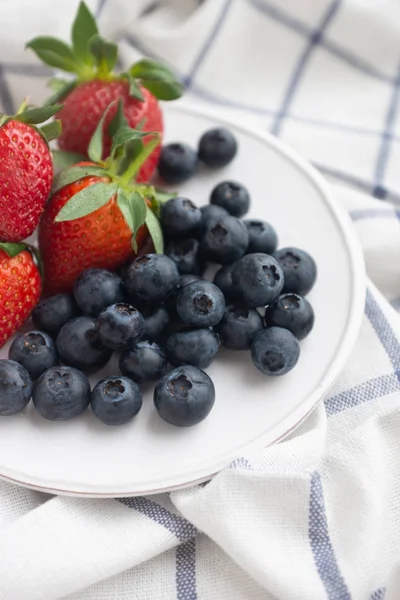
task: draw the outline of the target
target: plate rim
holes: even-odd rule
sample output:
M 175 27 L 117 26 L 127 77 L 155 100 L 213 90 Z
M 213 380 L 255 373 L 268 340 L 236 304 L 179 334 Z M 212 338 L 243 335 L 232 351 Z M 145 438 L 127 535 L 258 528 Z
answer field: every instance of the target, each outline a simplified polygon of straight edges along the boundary
M 283 431 L 266 445 L 272 445 L 282 440 L 295 430 L 309 415 L 324 397 L 342 371 L 356 342 L 363 318 L 366 288 L 366 277 L 365 264 L 361 245 L 349 216 L 343 207 L 337 203 L 325 179 L 308 160 L 304 158 L 287 144 L 273 135 L 258 128 L 244 125 L 222 115 L 213 109 L 190 105 L 187 100 L 162 108 L 167 111 L 185 112 L 192 116 L 216 120 L 222 125 L 235 128 L 265 143 L 276 152 L 282 155 L 303 173 L 319 191 L 327 207 L 339 226 L 346 244 L 350 260 L 351 282 L 351 300 L 348 314 L 346 334 L 341 339 L 337 354 L 325 373 L 323 379 L 295 410 L 281 420 L 280 426 Z M 93 491 L 82 491 L 82 489 L 70 489 L 81 485 L 66 484 L 67 489 L 57 486 L 37 484 L 23 473 L 0 473 L 0 479 L 35 491 L 73 497 L 100 498 L 116 498 L 158 494 L 186 488 L 210 480 L 224 468 L 228 467 L 228 462 L 207 475 L 198 475 L 189 481 L 147 490 L 139 490 L 97 491 L 105 486 L 93 485 Z M 262 434 L 240 448 L 238 456 L 253 449 L 266 447 L 262 440 L 267 436 Z M 291 422 L 290 426 L 284 425 L 287 421 Z M 23 476 L 23 480 L 18 478 Z

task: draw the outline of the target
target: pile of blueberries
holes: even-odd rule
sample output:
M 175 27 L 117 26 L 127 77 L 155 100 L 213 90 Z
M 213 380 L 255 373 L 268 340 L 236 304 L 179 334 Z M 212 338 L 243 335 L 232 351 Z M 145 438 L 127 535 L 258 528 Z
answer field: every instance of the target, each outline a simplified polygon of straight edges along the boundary
M 117 273 L 93 268 L 83 272 L 76 282 L 73 295 L 61 294 L 42 300 L 31 315 L 37 330 L 16 336 L 9 350 L 9 360 L 0 360 L 0 415 L 11 415 L 23 410 L 32 396 L 34 407 L 44 418 L 55 421 L 73 418 L 91 406 L 92 411 L 105 425 L 120 425 L 132 419 L 142 407 L 141 387 L 154 383 L 154 405 L 160 417 L 170 424 L 183 427 L 197 424 L 209 414 L 215 401 L 215 390 L 212 380 L 204 371 L 214 360 L 221 345 L 232 350 L 249 350 L 255 367 L 264 374 L 272 376 L 284 375 L 293 369 L 301 355 L 299 342 L 309 334 L 314 324 L 314 311 L 305 296 L 314 285 L 317 273 L 315 262 L 308 253 L 297 248 L 278 248 L 277 234 L 269 223 L 258 219 L 241 220 L 250 207 L 250 193 L 241 183 L 225 180 L 212 190 L 209 204 L 199 209 L 189 198 L 178 196 L 162 205 L 160 216 L 165 242 L 165 254 L 146 254 L 138 257 Z M 87 375 L 97 371 L 108 363 L 113 352 L 118 352 L 120 374 L 104 378 L 91 389 Z M 225 156 L 225 165 L 233 158 L 230 132 L 219 130 L 219 152 Z M 175 154 L 175 170 L 185 159 L 185 152 Z M 210 270 L 215 273 L 212 282 L 209 276 Z

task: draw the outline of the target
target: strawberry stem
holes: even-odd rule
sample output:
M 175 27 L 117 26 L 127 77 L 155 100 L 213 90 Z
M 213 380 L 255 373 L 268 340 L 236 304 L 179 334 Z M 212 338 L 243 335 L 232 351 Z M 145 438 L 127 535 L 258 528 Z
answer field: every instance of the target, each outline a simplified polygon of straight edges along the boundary
M 154 131 L 153 138 L 146 144 L 145 144 L 142 150 L 138 155 L 132 162 L 120 178 L 120 183 L 123 187 L 129 185 L 132 180 L 138 172 L 140 168 L 145 161 L 151 154 L 160 142 L 160 134 Z

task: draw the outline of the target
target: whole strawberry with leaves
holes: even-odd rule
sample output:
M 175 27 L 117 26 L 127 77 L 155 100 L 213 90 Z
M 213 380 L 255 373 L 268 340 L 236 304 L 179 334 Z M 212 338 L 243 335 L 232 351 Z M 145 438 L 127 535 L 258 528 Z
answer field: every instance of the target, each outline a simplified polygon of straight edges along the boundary
M 0 243 L 0 349 L 7 340 L 18 330 L 29 317 L 39 300 L 41 292 L 41 278 L 39 269 L 35 261 L 31 248 L 25 244 Z
M 140 60 L 134 64 L 124 73 L 116 74 L 114 68 L 117 62 L 118 48 L 116 44 L 107 41 L 100 36 L 95 20 L 84 2 L 81 1 L 72 28 L 72 42 L 71 46 L 53 37 L 43 36 L 34 38 L 27 44 L 45 64 L 75 75 L 73 80 L 52 79 L 51 84 L 57 91 L 48 102 L 62 101 L 64 105 L 58 116 L 62 123 L 62 133 L 58 141 L 61 150 L 87 155 L 89 143 L 102 115 L 111 102 L 120 99 L 123 103 L 125 117 L 130 127 L 135 128 L 141 123 L 143 131 L 158 131 L 161 135 L 163 131 L 163 118 L 158 100 L 173 100 L 181 96 L 183 87 L 176 79 L 171 70 L 155 61 L 147 59 Z M 137 181 L 148 181 L 157 165 L 161 147 L 158 143 L 137 176 Z M 104 122 L 103 159 L 110 155 L 111 139 L 108 133 L 108 127 L 115 114 L 116 106 Z
M 40 127 L 36 126 L 52 116 L 62 107 L 57 105 L 38 108 L 28 106 L 24 103 L 17 114 L 12 116 L 0 114 L 0 239 L 4 242 L 18 242 L 31 235 L 36 228 L 51 190 L 53 175 L 53 164 L 48 142 L 60 133 L 60 126 L 59 122 L 54 121 Z
M 172 197 L 159 192 L 151 185 L 139 183 L 137 177 L 142 166 L 159 142 L 159 134 L 155 131 L 150 133 L 130 128 L 124 116 L 122 101 L 120 101 L 115 115 L 109 126 L 113 134 L 110 156 L 103 161 L 103 124 L 116 106 L 111 105 L 100 121 L 88 148 L 88 152 L 91 163 L 85 162 L 65 169 L 56 176 L 53 185 L 53 193 L 42 217 L 39 229 L 39 246 L 45 274 L 44 293 L 48 295 L 71 291 L 75 281 L 82 271 L 90 267 L 117 269 L 144 246 L 150 235 L 156 252 L 163 252 L 163 239 L 157 215 L 159 201 Z

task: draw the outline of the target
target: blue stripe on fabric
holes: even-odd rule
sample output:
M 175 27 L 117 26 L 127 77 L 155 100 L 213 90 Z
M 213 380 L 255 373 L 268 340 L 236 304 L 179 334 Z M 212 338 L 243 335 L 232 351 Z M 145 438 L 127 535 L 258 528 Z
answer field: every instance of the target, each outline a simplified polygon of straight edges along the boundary
M 264 116 L 276 116 L 278 111 L 271 109 L 245 103 L 229 98 L 222 97 L 218 93 L 208 90 L 197 84 L 193 83 L 190 91 L 197 96 L 216 104 L 252 113 L 252 114 Z M 364 135 L 374 137 L 381 137 L 382 133 L 378 130 L 357 127 L 345 123 L 333 122 L 290 114 L 286 114 L 286 119 L 301 123 L 308 125 L 341 131 L 345 133 L 353 133 L 359 135 Z M 400 136 L 392 135 L 391 138 L 393 142 L 400 142 Z M 349 173 L 348 177 L 353 177 Z
M 370 595 L 369 600 L 384 600 L 386 593 L 386 588 L 382 587 L 376 590 Z
M 246 458 L 242 457 L 235 459 L 229 466 L 230 469 L 241 468 L 250 470 L 254 470 L 251 464 Z
M 198 598 L 196 586 L 196 539 L 194 538 L 177 547 L 176 552 L 176 578 L 177 600 L 197 600 Z
M 385 73 L 377 69 L 372 65 L 338 45 L 334 42 L 326 40 L 321 40 L 321 47 L 337 58 L 367 75 L 373 77 L 382 81 L 393 82 L 394 78 L 386 75 Z M 265 0 L 247 0 L 250 5 L 257 9 L 262 13 L 276 21 L 290 28 L 294 31 L 307 37 L 311 37 L 313 32 L 311 28 L 300 20 L 282 10 L 277 6 Z
M 10 73 L 16 75 L 28 76 L 39 77 L 48 77 L 53 72 L 50 68 L 43 65 L 37 64 L 11 63 L 2 63 L 3 68 L 6 73 Z
M 400 211 L 392 209 L 388 207 L 387 209 L 363 209 L 351 211 L 348 213 L 353 221 L 357 221 L 367 219 L 394 219 L 398 222 Z
M 190 90 L 190 91 L 197 96 L 210 102 L 220 105 L 262 116 L 277 116 L 276 110 L 241 102 L 230 98 L 226 98 L 212 91 L 206 89 L 193 81 Z M 372 129 L 356 127 L 343 123 L 337 123 L 311 118 L 292 115 L 287 115 L 286 118 L 291 120 L 309 125 L 331 129 L 345 132 L 374 137 L 381 137 L 381 131 Z M 162 58 L 145 45 L 141 40 L 131 34 L 126 34 L 123 39 L 129 44 L 137 49 L 141 53 L 157 60 L 162 60 Z M 392 138 L 394 142 L 400 142 L 400 136 L 393 135 Z M 185 79 L 184 75 L 177 73 L 182 81 Z
M 15 113 L 13 100 L 10 89 L 5 77 L 4 69 L 3 65 L 0 65 L 0 102 L 4 113 L 11 115 Z
M 143 497 L 134 497 L 132 498 L 125 498 L 117 499 L 117 501 L 132 509 L 137 511 L 144 515 L 165 528 L 171 533 L 177 537 L 180 542 L 185 542 L 191 539 L 197 535 L 198 531 L 192 524 L 180 516 L 170 512 L 165 508 L 155 502 Z
M 95 13 L 96 19 L 99 18 L 107 2 L 107 0 L 99 0 Z
M 338 413 L 371 400 L 378 398 L 400 391 L 400 344 L 388 320 L 369 289 L 367 289 L 366 297 L 365 312 L 394 369 L 394 373 L 377 377 L 362 383 L 349 390 L 345 391 L 326 399 L 324 403 L 328 416 Z
M 311 31 L 309 26 L 297 18 L 286 12 L 276 5 L 272 3 L 261 0 L 247 0 L 248 3 L 263 14 L 280 23 L 288 27 L 294 31 L 306 37 L 310 37 Z
M 391 143 L 392 134 L 399 107 L 400 91 L 400 68 L 399 66 L 397 77 L 394 83 L 393 89 L 386 117 L 385 127 L 382 136 L 382 140 L 377 159 L 374 176 L 375 186 L 373 195 L 379 199 L 383 199 L 382 192 L 382 185 L 386 172 L 390 155 Z
M 364 382 L 355 387 L 328 398 L 324 402 L 326 412 L 328 417 L 375 399 L 400 391 L 400 387 L 399 378 L 394 374 L 388 374 Z
M 353 54 L 347 50 L 341 47 L 335 42 L 325 39 L 321 45 L 324 49 L 336 58 L 341 60 L 350 66 L 366 75 L 384 82 L 393 83 L 395 78 L 386 74 L 361 58 Z
M 183 80 L 184 83 L 189 89 L 200 67 L 211 48 L 219 33 L 229 11 L 233 0 L 225 0 L 221 10 L 210 33 L 199 52 L 188 75 Z
M 391 300 L 390 301 L 391 306 L 397 311 L 400 311 L 400 297 L 398 297 Z
M 311 476 L 309 511 L 309 539 L 315 564 L 329 600 L 351 600 L 350 594 L 344 579 L 340 571 L 329 535 L 322 482 L 319 474 L 315 471 Z
M 333 0 L 326 11 L 317 27 L 308 38 L 308 42 L 304 50 L 299 57 L 283 99 L 282 105 L 278 113 L 272 126 L 271 131 L 274 135 L 279 135 L 283 120 L 289 109 L 302 76 L 311 57 L 313 51 L 317 45 L 321 43 L 324 33 L 333 19 L 336 15 L 340 5 L 341 0 Z
M 364 192 L 372 195 L 374 188 L 374 184 L 352 174 L 335 169 L 317 162 L 313 161 L 313 165 L 319 170 L 326 175 L 344 182 L 363 191 Z M 395 203 L 400 203 L 400 195 L 394 191 L 382 187 L 382 196 Z M 393 141 L 398 141 L 394 136 Z
M 140 14 L 140 17 L 142 17 L 150 14 L 160 7 L 161 5 L 160 0 L 155 0 L 155 1 L 145 7 Z
M 366 299 L 365 312 L 381 343 L 392 364 L 392 365 L 397 376 L 399 375 L 400 363 L 400 344 L 392 328 L 379 305 L 373 296 L 369 289 L 367 289 Z

